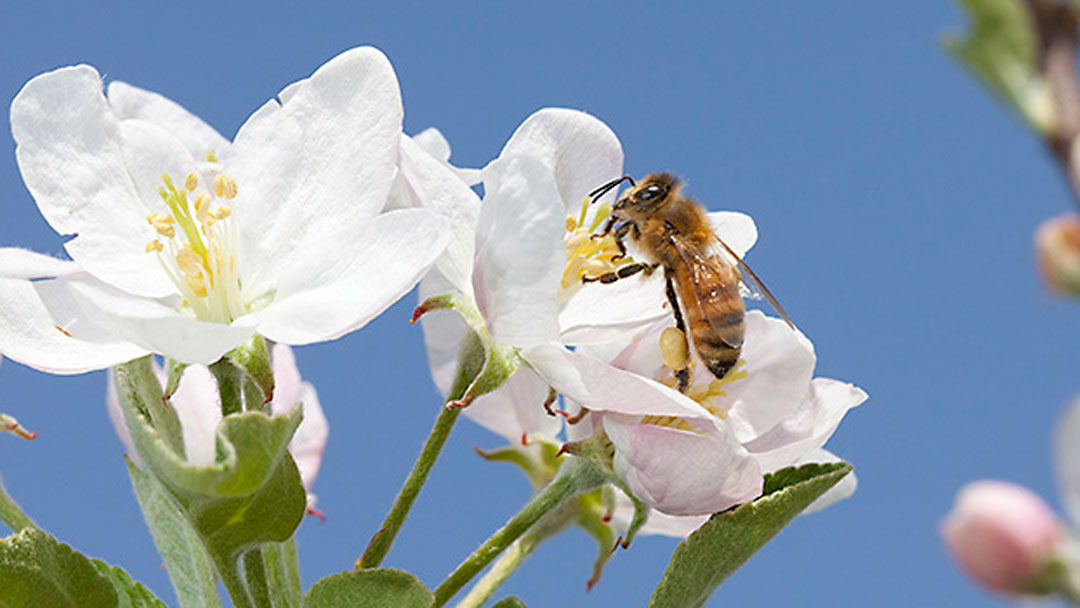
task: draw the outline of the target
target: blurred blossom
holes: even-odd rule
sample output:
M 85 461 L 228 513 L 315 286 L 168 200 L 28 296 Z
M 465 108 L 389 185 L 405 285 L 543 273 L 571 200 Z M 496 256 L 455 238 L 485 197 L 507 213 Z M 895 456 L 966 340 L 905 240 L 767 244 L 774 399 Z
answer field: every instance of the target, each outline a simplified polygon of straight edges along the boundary
M 1080 295 L 1080 217 L 1072 212 L 1044 221 L 1036 231 L 1035 243 L 1038 267 L 1043 280 L 1052 291 L 1062 294 Z
M 55 373 L 76 373 L 118 364 L 152 352 L 187 363 L 209 364 L 257 332 L 278 343 L 303 344 L 333 339 L 362 326 L 411 289 L 447 245 L 447 220 L 425 209 L 384 211 L 397 168 L 401 138 L 402 107 L 396 77 L 388 60 L 374 48 L 356 48 L 342 53 L 259 108 L 240 129 L 232 143 L 171 100 L 118 81 L 103 91 L 102 77 L 90 65 L 64 67 L 28 81 L 11 105 L 11 121 L 20 171 L 43 216 L 62 237 L 71 263 L 17 250 L 0 252 L 0 352 L 27 365 Z
M 289 445 L 289 450 L 296 462 L 305 489 L 310 490 L 318 473 L 329 429 L 314 387 L 301 378 L 292 349 L 279 343 L 272 350 L 275 390 L 270 407 L 273 414 L 286 413 L 299 404 L 303 409 L 303 419 Z M 216 381 L 208 368 L 201 365 L 191 365 L 185 369 L 178 388 L 169 401 L 179 417 L 183 433 L 184 448 L 188 462 L 197 466 L 210 466 L 214 463 L 217 426 L 222 417 Z M 108 411 L 116 431 L 130 457 L 138 463 L 138 457 L 124 421 L 113 376 L 110 369 L 106 400 Z M 166 381 L 165 371 L 155 364 L 155 371 L 163 387 Z
M 946 544 L 961 567 L 976 581 L 990 590 L 1011 595 L 1030 593 L 1041 587 L 1049 563 L 1058 556 L 1066 537 L 1066 528 L 1050 509 L 1039 497 L 1022 486 L 1000 481 L 977 481 L 962 488 L 952 511 L 943 522 L 941 531 Z

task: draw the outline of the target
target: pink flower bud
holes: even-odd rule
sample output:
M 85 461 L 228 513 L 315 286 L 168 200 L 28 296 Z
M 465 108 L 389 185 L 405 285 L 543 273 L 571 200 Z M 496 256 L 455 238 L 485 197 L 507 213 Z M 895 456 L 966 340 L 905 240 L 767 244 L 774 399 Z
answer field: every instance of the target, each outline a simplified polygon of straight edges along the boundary
M 1035 240 L 1036 253 L 1039 271 L 1048 287 L 1055 292 L 1065 294 L 1080 295 L 1080 216 L 1070 213 L 1044 221 L 1036 231 Z
M 978 481 L 965 486 L 958 495 L 955 507 L 942 524 L 941 531 L 946 544 L 959 564 L 966 573 L 986 588 L 1004 594 L 1014 595 L 1032 592 L 1043 572 L 1048 560 L 1056 554 L 1066 535 L 1063 524 L 1039 497 L 1022 486 L 999 481 Z

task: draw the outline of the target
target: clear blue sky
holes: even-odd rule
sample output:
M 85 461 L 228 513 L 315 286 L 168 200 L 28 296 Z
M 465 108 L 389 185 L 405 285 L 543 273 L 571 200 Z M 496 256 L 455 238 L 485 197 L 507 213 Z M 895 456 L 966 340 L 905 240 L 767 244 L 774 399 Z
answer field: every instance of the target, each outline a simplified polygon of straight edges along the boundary
M 285 10 L 268 3 L 6 3 L 0 12 L 0 98 L 6 106 L 29 77 L 58 66 L 86 61 L 105 74 L 174 98 L 229 136 L 262 101 L 347 47 L 374 43 L 394 62 L 403 91 L 408 133 L 434 125 L 448 135 L 457 164 L 477 167 L 493 157 L 518 123 L 534 110 L 549 105 L 577 107 L 602 118 L 620 135 L 631 175 L 666 169 L 686 177 L 690 192 L 712 208 L 744 210 L 757 220 L 761 237 L 749 259 L 818 348 L 818 374 L 857 382 L 872 395 L 869 402 L 849 415 L 829 446 L 855 464 L 862 484 L 853 498 L 822 513 L 797 520 L 718 591 L 710 606 L 985 605 L 989 598 L 962 578 L 942 550 L 936 529 L 961 483 L 995 476 L 1027 485 L 1057 505 L 1048 440 L 1057 415 L 1080 387 L 1075 362 L 1080 346 L 1080 309 L 1046 295 L 1034 272 L 1031 236 L 1039 221 L 1074 205 L 1055 167 L 1023 126 L 940 51 L 940 35 L 964 22 L 952 3 L 767 3 L 767 8 L 654 8 L 638 2 L 604 8 L 576 2 L 429 9 L 400 2 L 383 9 L 348 2 Z M 299 536 L 305 588 L 321 576 L 350 567 L 389 505 L 440 404 L 429 378 L 419 329 L 406 323 L 415 300 L 410 295 L 365 329 L 336 342 L 298 349 L 300 368 L 317 385 L 332 431 L 316 490 L 328 522 L 304 521 Z M 0 436 L 0 473 L 9 489 L 44 528 L 84 552 L 122 566 L 170 602 L 173 594 L 140 516 L 104 406 L 104 374 L 54 378 L 7 361 L 0 370 L 0 407 L 42 434 L 32 443 Z M 386 564 L 411 570 L 432 586 L 526 500 L 530 488 L 516 469 L 477 459 L 471 446 L 496 447 L 501 440 L 468 422 L 460 423 Z M 504 588 L 534 606 L 643 606 L 676 543 L 668 538 L 642 538 L 612 561 L 601 584 L 586 596 L 583 590 L 595 549 L 585 534 L 572 530 L 545 544 Z M 57 253 L 61 242 L 41 218 L 17 171 L 10 133 L 0 140 L 0 243 Z

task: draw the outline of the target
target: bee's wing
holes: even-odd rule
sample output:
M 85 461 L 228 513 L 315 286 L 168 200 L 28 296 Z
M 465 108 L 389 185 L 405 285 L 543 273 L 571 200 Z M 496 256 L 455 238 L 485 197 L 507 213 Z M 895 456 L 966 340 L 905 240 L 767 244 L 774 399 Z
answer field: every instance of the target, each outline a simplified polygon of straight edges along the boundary
M 764 297 L 774 309 L 793 330 L 795 325 L 778 301 L 751 268 L 719 237 L 713 234 L 710 249 L 715 250 L 715 255 L 720 255 L 737 265 L 740 270 L 742 279 L 740 289 L 743 296 L 759 300 Z
M 684 240 L 682 236 L 670 232 L 667 237 L 678 253 L 688 273 L 696 305 L 703 308 L 703 317 L 712 327 L 717 337 L 722 339 L 733 348 L 741 347 L 741 342 L 733 343 L 722 337 L 728 334 L 722 325 L 717 325 L 715 318 L 724 315 L 722 311 L 709 310 L 710 306 L 716 306 L 715 288 L 726 285 L 732 287 L 733 272 L 729 269 L 721 267 L 721 260 L 726 261 L 726 256 L 718 258 L 703 253 L 695 246 Z M 690 303 L 683 301 L 684 310 Z

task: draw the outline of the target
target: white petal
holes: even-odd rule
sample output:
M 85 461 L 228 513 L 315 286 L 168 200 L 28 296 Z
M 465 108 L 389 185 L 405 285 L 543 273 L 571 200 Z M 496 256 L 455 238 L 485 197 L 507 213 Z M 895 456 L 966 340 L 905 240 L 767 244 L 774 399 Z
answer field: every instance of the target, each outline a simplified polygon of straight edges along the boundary
M 741 369 L 748 373 L 747 377 L 727 386 L 728 396 L 719 398 L 721 407 L 730 407 L 727 420 L 741 442 L 747 442 L 762 434 L 790 415 L 800 403 L 809 386 L 816 360 L 812 343 L 799 332 L 790 328 L 781 320 L 763 315 L 760 311 L 749 311 L 745 318 L 746 331 L 741 357 L 745 362 Z
M 448 395 L 456 374 L 461 342 L 467 331 L 467 325 L 456 312 L 448 310 L 438 310 L 424 315 L 421 319 L 429 365 L 434 383 L 444 398 Z M 418 301 L 422 302 L 430 297 L 447 293 L 453 289 L 450 283 L 436 270 L 432 270 L 420 283 L 418 289 Z
M 648 378 L 616 368 L 602 361 L 555 344 L 547 344 L 534 347 L 522 353 L 528 364 L 544 378 L 548 384 L 567 397 L 597 412 L 609 412 L 637 416 L 648 415 L 681 417 L 708 430 L 718 428 L 712 415 L 693 400 Z
M 558 291 L 565 265 L 565 215 L 550 171 L 536 160 L 528 157 L 511 157 L 495 161 L 484 170 L 485 196 L 477 224 L 476 264 L 473 275 L 475 296 L 492 336 L 503 343 L 524 347 L 556 339 L 558 335 Z
M 126 147 L 143 143 L 124 131 L 110 109 L 102 92 L 100 75 L 90 66 L 75 66 L 41 75 L 28 82 L 13 102 L 11 109 L 12 131 L 17 144 L 16 155 L 24 180 L 43 214 L 53 228 L 62 235 L 78 234 L 64 244 L 71 257 L 85 269 L 101 279 L 131 292 L 153 296 L 163 295 L 172 289 L 153 256 L 145 254 L 143 248 L 150 234 L 144 218 L 155 209 L 139 195 L 136 171 L 129 163 L 138 160 L 140 155 Z M 150 150 L 156 160 L 161 157 L 158 151 Z M 161 166 L 158 175 L 171 167 Z
M 399 179 L 404 183 L 404 188 L 395 190 L 408 192 L 413 200 L 412 206 L 425 208 L 447 218 L 450 226 L 450 240 L 445 252 L 438 260 L 437 267 L 458 291 L 472 299 L 472 276 L 475 247 L 475 230 L 480 207 L 480 199 L 450 168 L 426 152 L 409 138 L 402 135 Z
M 554 441 L 562 426 L 560 417 L 547 415 L 542 406 L 549 394 L 548 384 L 530 369 L 522 367 L 508 380 L 494 391 L 480 397 L 464 410 L 465 415 L 482 426 L 506 438 L 511 445 L 521 445 L 523 436 L 527 436 L 526 443 L 534 439 Z
M 62 279 L 33 282 L 16 279 L 0 279 L 0 354 L 34 368 L 55 374 L 72 374 L 110 367 L 147 354 L 146 350 L 120 338 L 92 323 L 71 296 L 67 288 L 68 279 Z
M 621 176 L 623 155 L 620 143 L 609 127 L 597 118 L 580 111 L 561 108 L 545 108 L 528 117 L 518 128 L 504 147 L 500 157 L 527 155 L 535 157 L 552 169 L 560 196 L 565 205 L 563 213 L 577 213 L 583 200 L 588 193 L 607 182 Z M 602 200 L 613 200 L 614 192 Z
M 768 472 L 791 465 L 822 447 L 831 436 L 849 409 L 858 406 L 867 399 L 867 394 L 855 385 L 824 378 L 816 378 L 812 382 L 806 396 L 792 413 L 773 428 L 746 444 L 746 448 L 757 457 L 764 472 Z
M 651 275 L 629 278 L 607 285 L 595 283 L 584 286 L 565 302 L 559 314 L 559 321 L 563 342 L 569 344 L 584 344 L 617 340 L 660 319 L 671 316 L 670 309 L 666 307 L 665 283 L 662 272 L 655 272 Z
M 605 415 L 603 419 L 605 431 L 615 447 L 614 470 L 638 499 L 660 511 L 673 515 L 700 515 L 714 513 L 754 498 L 761 493 L 762 475 L 757 463 L 729 433 L 702 434 L 635 422 L 622 416 Z
M 742 259 L 757 240 L 758 234 L 755 223 L 751 217 L 743 213 L 731 211 L 708 212 L 709 220 L 716 235 Z
M 246 122 L 222 160 L 223 167 L 237 180 L 238 195 L 232 208 L 240 230 L 242 262 L 245 266 L 245 286 L 260 287 L 273 284 L 277 264 L 294 254 L 332 236 L 355 228 L 378 213 L 385 205 L 395 171 L 401 131 L 402 107 L 396 78 L 386 57 L 373 48 L 359 48 L 348 50 L 329 61 L 288 93 L 283 106 L 269 101 Z
M 121 119 L 137 119 L 152 123 L 167 130 L 175 137 L 184 143 L 193 156 L 203 160 L 209 152 L 219 153 L 229 146 L 229 142 L 209 125 L 177 103 L 159 94 L 139 88 L 121 81 L 112 81 L 107 88 L 107 97 L 114 114 Z
M 418 146 L 436 159 L 445 163 L 449 161 L 451 154 L 450 144 L 442 133 L 434 127 L 430 127 L 411 137 L 412 141 Z
M 217 384 L 209 369 L 201 365 L 192 365 L 185 369 L 178 387 L 170 401 L 180 420 L 182 429 L 186 459 L 189 463 L 199 466 L 209 466 L 214 462 L 216 443 L 216 428 L 222 417 Z
M 1057 426 L 1055 434 L 1055 457 L 1058 482 L 1064 499 L 1063 501 L 1074 523 L 1080 523 L 1080 399 L 1076 399 L 1069 407 Z
M 818 512 L 838 502 L 851 496 L 857 488 L 857 478 L 853 470 L 849 473 L 802 511 L 802 515 Z M 793 466 L 800 466 L 810 463 L 830 463 L 842 461 L 837 456 L 824 449 L 817 449 L 803 455 Z
M 278 269 L 276 297 L 266 308 L 247 316 L 257 319 L 260 333 L 277 342 L 296 345 L 333 339 L 364 325 L 413 288 L 446 246 L 448 232 L 445 219 L 424 210 L 415 209 L 394 211 L 377 216 L 357 226 L 327 234 L 324 240 L 308 243 L 305 249 L 292 252 L 287 263 Z
M 81 272 L 80 267 L 72 261 L 59 259 L 50 256 L 19 248 L 0 248 L 0 277 L 15 279 L 31 279 L 66 276 Z
M 666 514 L 651 508 L 647 520 L 638 533 L 642 535 L 654 534 L 678 538 L 685 538 L 710 519 L 711 515 L 685 516 L 675 516 Z M 619 534 L 623 534 L 627 531 L 634 515 L 634 506 L 631 500 L 620 490 L 615 490 L 615 505 L 613 510 L 611 523 Z
M 207 365 L 216 361 L 225 353 L 246 341 L 254 332 L 254 326 L 242 318 L 230 325 L 200 321 L 156 300 L 135 297 L 102 284 L 72 279 L 68 286 L 72 297 L 81 307 L 90 321 L 117 336 L 150 351 L 188 363 L 199 363 Z
M 321 464 L 322 455 L 328 438 L 329 427 L 314 387 L 310 383 L 302 381 L 293 351 L 289 346 L 275 343 L 272 353 L 275 387 L 271 410 L 274 415 L 284 414 L 300 403 L 303 409 L 303 419 L 289 445 L 289 449 L 299 469 L 304 487 L 309 490 L 313 484 Z

